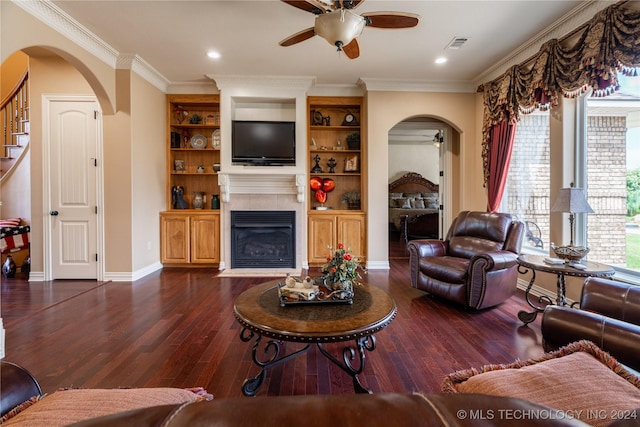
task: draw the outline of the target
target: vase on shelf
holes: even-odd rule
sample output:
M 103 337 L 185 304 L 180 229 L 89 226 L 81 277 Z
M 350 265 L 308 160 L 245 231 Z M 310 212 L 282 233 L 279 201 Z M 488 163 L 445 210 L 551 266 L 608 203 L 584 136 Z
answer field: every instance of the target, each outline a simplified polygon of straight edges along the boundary
M 195 191 L 197 192 L 194 192 L 194 195 L 192 203 L 194 209 L 203 209 L 206 202 L 205 196 L 204 192 L 199 191 Z
M 214 210 L 219 210 L 220 208 L 220 200 L 218 195 L 216 194 L 212 194 L 211 203 L 211 209 Z

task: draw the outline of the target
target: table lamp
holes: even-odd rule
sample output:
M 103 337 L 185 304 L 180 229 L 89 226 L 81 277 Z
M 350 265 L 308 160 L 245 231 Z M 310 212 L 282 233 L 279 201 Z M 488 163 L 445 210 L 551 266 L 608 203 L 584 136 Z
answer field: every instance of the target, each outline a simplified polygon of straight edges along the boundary
M 572 182 L 570 188 L 564 188 L 560 189 L 557 197 L 551 209 L 551 212 L 564 212 L 569 213 L 570 231 L 570 245 L 558 247 L 553 246 L 554 251 L 558 257 L 571 261 L 579 261 L 589 252 L 589 248 L 574 246 L 575 232 L 575 213 L 593 213 L 594 211 L 588 203 L 583 189 L 575 188 Z

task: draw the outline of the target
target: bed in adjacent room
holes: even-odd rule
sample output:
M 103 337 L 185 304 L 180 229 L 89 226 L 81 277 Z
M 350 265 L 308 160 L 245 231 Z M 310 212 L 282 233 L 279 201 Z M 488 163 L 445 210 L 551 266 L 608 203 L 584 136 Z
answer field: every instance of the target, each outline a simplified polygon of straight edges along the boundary
M 388 206 L 390 229 L 400 232 L 400 239 L 406 241 L 413 238 L 439 238 L 439 186 L 428 180 L 418 173 L 409 172 L 389 184 L 389 201 Z

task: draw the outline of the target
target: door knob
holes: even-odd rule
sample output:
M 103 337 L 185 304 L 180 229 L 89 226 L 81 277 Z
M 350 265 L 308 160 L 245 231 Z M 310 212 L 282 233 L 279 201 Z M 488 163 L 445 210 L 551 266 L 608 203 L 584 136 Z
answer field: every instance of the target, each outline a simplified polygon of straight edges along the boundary
M 56 216 L 60 213 L 59 212 L 55 210 L 51 210 L 53 211 L 50 211 L 50 215 L 52 216 Z

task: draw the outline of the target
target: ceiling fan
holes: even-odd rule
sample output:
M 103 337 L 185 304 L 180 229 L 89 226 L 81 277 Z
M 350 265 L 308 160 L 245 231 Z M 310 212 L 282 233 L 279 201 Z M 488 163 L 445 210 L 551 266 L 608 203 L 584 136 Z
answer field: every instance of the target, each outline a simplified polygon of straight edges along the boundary
M 360 50 L 356 38 L 361 34 L 365 26 L 392 29 L 415 27 L 419 22 L 420 16 L 415 14 L 402 12 L 368 12 L 359 15 L 353 12 L 365 0 L 280 0 L 289 5 L 316 15 L 314 26 L 301 31 L 286 38 L 279 43 L 282 46 L 290 46 L 306 40 L 316 35 L 322 37 L 332 45 L 336 46 L 338 51 L 343 51 L 349 59 L 354 59 L 360 56 Z

